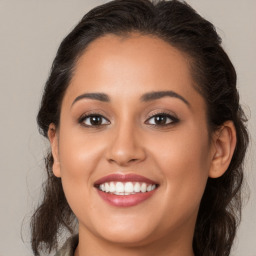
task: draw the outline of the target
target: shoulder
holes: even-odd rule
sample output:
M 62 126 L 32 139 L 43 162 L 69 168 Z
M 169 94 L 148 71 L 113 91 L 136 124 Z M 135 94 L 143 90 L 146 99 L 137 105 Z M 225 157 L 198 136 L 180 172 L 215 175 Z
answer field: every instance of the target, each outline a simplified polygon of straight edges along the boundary
M 64 244 L 62 248 L 54 255 L 56 256 L 74 256 L 74 252 L 78 244 L 78 235 L 77 235 L 70 237 Z

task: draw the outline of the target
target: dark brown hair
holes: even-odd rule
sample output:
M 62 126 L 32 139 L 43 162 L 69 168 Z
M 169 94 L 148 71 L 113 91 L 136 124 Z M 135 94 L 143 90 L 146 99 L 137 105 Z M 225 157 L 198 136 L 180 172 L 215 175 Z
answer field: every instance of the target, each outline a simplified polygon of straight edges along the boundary
M 246 118 L 239 104 L 239 97 L 236 87 L 236 72 L 229 58 L 221 46 L 221 40 L 212 24 L 195 12 L 188 4 L 176 0 L 170 1 L 128 0 L 115 0 L 99 6 L 88 12 L 66 38 L 62 42 L 53 63 L 50 75 L 46 84 L 37 120 L 41 134 L 47 138 L 47 133 L 50 122 L 59 125 L 61 101 L 72 77 L 72 72 L 78 59 L 89 44 L 98 38 L 108 34 L 113 34 L 121 36 L 128 36 L 132 32 L 159 37 L 186 54 L 191 61 L 191 68 L 197 89 L 203 96 L 207 104 L 208 124 L 210 132 L 215 131 L 227 120 L 232 120 L 235 126 L 237 135 L 237 145 L 231 162 L 228 169 L 222 177 L 215 179 L 209 178 L 206 187 L 200 206 L 193 241 L 193 248 L 196 255 L 205 256 L 224 256 L 229 255 L 236 232 L 237 226 L 240 220 L 241 204 L 241 188 L 243 177 L 243 162 L 248 142 L 248 134 L 245 126 Z M 64 228 L 72 232 L 74 216 L 67 202 L 62 188 L 61 179 L 55 177 L 52 172 L 53 157 L 50 152 L 46 159 L 47 180 L 44 185 L 44 198 L 32 217 L 31 224 L 32 237 L 31 241 L 34 254 L 39 256 L 41 251 L 46 250 L 50 251 L 57 248 L 57 236 Z

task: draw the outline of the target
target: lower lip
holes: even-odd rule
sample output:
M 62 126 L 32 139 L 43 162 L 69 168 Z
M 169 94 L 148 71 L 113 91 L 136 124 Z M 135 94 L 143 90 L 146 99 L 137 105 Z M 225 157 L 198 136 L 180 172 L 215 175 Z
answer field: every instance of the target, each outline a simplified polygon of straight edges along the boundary
M 148 199 L 154 194 L 157 189 L 155 189 L 149 192 L 132 194 L 130 195 L 117 195 L 109 193 L 106 193 L 102 191 L 97 189 L 98 193 L 102 199 L 108 203 L 113 206 L 122 207 L 129 207 L 137 205 Z

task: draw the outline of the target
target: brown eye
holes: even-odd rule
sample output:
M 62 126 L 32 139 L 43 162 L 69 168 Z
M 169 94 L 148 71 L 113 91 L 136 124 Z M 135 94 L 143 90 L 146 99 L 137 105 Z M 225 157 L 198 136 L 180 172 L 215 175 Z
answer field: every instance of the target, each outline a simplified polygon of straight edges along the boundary
M 99 126 L 109 124 L 110 122 L 105 118 L 101 115 L 91 114 L 90 115 L 84 116 L 81 118 L 79 122 L 86 126 Z
M 154 118 L 155 124 L 159 125 L 163 125 L 166 124 L 167 118 L 166 116 L 155 116 Z
M 160 113 L 158 114 L 153 116 L 148 119 L 147 122 L 148 123 L 152 125 L 159 126 L 165 126 L 173 124 L 178 122 L 179 120 L 175 117 L 174 117 L 169 114 L 164 113 Z
M 93 116 L 95 117 L 91 117 L 90 116 L 89 121 L 91 124 L 92 125 L 101 125 L 102 123 L 102 117 L 98 116 Z

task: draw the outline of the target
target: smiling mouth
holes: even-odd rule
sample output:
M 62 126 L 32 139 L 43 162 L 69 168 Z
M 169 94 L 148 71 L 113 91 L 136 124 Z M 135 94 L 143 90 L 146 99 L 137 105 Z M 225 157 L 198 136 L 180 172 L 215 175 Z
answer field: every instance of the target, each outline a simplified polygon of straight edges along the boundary
M 159 184 L 156 182 L 143 176 L 132 173 L 129 174 L 115 173 L 107 176 L 103 177 L 95 182 L 94 186 L 97 190 L 99 196 L 106 202 L 110 205 L 116 207 L 129 207 L 138 205 L 152 197 L 156 192 L 158 190 Z
M 98 189 L 103 192 L 112 194 L 117 195 L 132 195 L 140 193 L 146 193 L 155 190 L 159 185 L 154 183 L 150 184 L 143 182 L 132 182 L 130 181 L 126 182 L 116 181 L 118 182 L 112 181 L 108 182 L 105 182 L 95 186 Z

